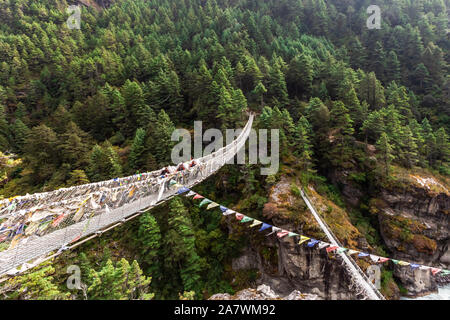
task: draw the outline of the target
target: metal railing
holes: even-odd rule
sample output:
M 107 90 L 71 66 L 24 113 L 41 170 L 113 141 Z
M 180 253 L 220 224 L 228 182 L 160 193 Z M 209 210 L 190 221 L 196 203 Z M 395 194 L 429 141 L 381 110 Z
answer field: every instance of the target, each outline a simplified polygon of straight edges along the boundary
M 116 179 L 74 187 L 61 189 L 55 191 L 23 196 L 0 202 L 4 206 L 0 212 L 0 224 L 11 226 L 11 230 L 0 228 L 0 236 L 9 233 L 7 240 L 3 239 L 2 245 L 9 246 L 8 250 L 0 251 L 0 276 L 7 274 L 14 275 L 22 272 L 27 269 L 31 260 L 47 256 L 56 250 L 60 251 L 85 238 L 93 235 L 131 217 L 137 213 L 141 213 L 166 201 L 177 194 L 177 188 L 170 187 L 175 182 L 187 187 L 191 187 L 201 182 L 213 174 L 232 159 L 245 144 L 252 128 L 254 116 L 252 113 L 246 125 L 237 138 L 233 142 L 211 154 L 195 159 L 197 165 L 192 168 L 161 178 L 162 170 Z M 11 231 L 16 233 L 11 236 Z

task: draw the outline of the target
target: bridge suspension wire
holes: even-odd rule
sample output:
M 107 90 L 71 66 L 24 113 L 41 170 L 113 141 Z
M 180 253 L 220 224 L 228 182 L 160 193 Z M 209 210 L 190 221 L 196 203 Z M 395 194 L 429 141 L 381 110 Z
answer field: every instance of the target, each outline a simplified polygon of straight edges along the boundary
M 360 268 L 353 259 L 344 253 L 338 253 L 344 263 L 344 266 L 346 270 L 353 279 L 355 284 L 360 288 L 360 292 L 364 294 L 364 296 L 372 300 L 385 300 L 385 298 L 368 278 L 364 272 Z M 301 196 L 317 222 L 327 237 L 331 244 L 335 246 L 342 247 L 338 240 L 316 210 L 303 190 L 301 189 Z
M 224 147 L 210 154 L 188 162 L 187 167 L 184 171 L 166 174 L 164 169 L 123 178 L 119 178 L 47 192 L 15 197 L 0 201 L 0 275 L 17 275 L 43 261 L 45 257 L 54 256 L 68 249 L 72 248 L 83 239 L 91 238 L 166 201 L 176 195 L 177 190 L 171 184 L 180 183 L 190 188 L 201 182 L 213 174 L 232 159 L 246 143 L 252 129 L 254 114 L 250 114 L 248 121 L 236 139 Z M 196 166 L 189 167 L 194 161 Z

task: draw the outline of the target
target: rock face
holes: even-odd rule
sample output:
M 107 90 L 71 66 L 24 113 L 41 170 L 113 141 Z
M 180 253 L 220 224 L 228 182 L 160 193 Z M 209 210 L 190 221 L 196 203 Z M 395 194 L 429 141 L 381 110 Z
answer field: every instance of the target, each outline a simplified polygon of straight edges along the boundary
M 449 218 L 450 212 L 450 195 L 448 182 L 440 181 L 431 175 L 424 172 L 420 174 L 414 174 L 396 169 L 399 173 L 394 174 L 394 181 L 389 182 L 377 197 L 371 201 L 370 208 L 373 213 L 377 214 L 380 234 L 385 244 L 389 249 L 392 258 L 432 266 L 448 268 L 450 264 L 450 222 Z M 417 270 L 413 271 L 409 268 L 394 266 L 394 275 L 408 291 L 408 295 L 415 296 L 427 294 L 437 290 L 437 279 L 431 275 L 429 271 Z M 337 171 L 331 172 L 329 177 L 333 184 L 339 187 L 347 203 L 357 208 L 362 198 L 370 196 L 374 191 L 363 188 L 351 178 L 351 172 Z
M 338 300 L 359 298 L 353 289 L 349 277 L 339 261 L 316 249 L 297 245 L 294 238 L 286 237 L 280 240 L 275 234 L 268 236 L 258 235 L 257 247 L 254 245 L 246 249 L 240 257 L 232 261 L 233 270 L 239 270 L 256 269 L 261 275 L 256 284 L 265 284 L 271 287 L 278 295 L 287 296 L 296 290 L 317 295 L 321 299 L 329 299 Z M 306 221 L 302 218 L 314 220 L 309 212 L 305 211 L 303 201 L 292 193 L 292 182 L 283 177 L 279 183 L 273 187 L 263 213 L 266 222 L 272 220 L 273 224 L 285 229 L 303 234 L 303 226 L 311 228 L 307 234 L 318 230 L 310 226 L 314 224 L 311 220 Z M 292 216 L 292 212 L 297 213 L 303 210 L 304 217 L 297 219 Z
M 257 287 L 257 289 L 245 289 L 238 292 L 232 296 L 227 293 L 223 294 L 219 293 L 214 295 L 209 298 L 209 300 L 319 300 L 318 296 L 313 294 L 303 294 L 297 290 L 292 291 L 288 296 L 282 297 L 278 295 L 268 286 L 263 284 Z
M 450 239 L 450 197 L 444 188 L 435 192 L 425 185 L 410 185 L 406 188 L 387 190 L 383 190 L 375 204 L 379 221 L 381 234 L 386 245 L 397 259 L 433 266 L 442 267 L 447 269 L 450 265 L 450 253 L 449 249 Z M 436 280 L 429 271 L 417 270 L 413 271 L 409 268 L 395 267 L 394 275 L 399 278 L 409 294 L 414 296 L 426 294 L 437 290 L 437 284 Z

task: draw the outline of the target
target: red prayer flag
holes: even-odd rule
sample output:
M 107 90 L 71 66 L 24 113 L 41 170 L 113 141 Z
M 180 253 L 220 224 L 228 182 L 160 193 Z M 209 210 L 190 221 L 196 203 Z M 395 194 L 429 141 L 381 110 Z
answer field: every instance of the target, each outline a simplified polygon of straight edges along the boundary
M 331 246 L 327 248 L 326 249 L 327 253 L 329 253 L 333 251 L 334 251 L 340 247 L 337 246 Z
M 236 219 L 240 221 L 244 218 L 244 215 L 239 213 L 236 213 Z
M 195 199 L 203 199 L 204 197 L 198 194 L 197 194 L 192 198 Z
M 380 263 L 383 263 L 390 260 L 389 258 L 379 257 L 381 258 L 377 261 Z
M 63 219 L 65 215 L 63 214 L 62 214 L 59 216 L 53 221 L 52 226 L 55 227 L 59 225 L 59 224 Z
M 441 269 L 437 268 L 431 268 L 431 271 L 433 275 L 435 275 L 441 271 Z
M 277 235 L 280 239 L 281 238 L 289 234 L 289 231 L 283 230 L 279 232 L 278 231 Z

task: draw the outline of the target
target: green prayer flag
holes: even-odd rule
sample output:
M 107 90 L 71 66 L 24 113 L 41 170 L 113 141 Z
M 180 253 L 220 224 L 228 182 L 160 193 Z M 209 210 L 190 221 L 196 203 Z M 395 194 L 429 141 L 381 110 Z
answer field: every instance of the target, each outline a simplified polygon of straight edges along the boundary
M 212 201 L 208 199 L 204 199 L 204 201 L 203 199 L 199 205 L 199 207 L 202 207 L 203 205 L 211 203 Z
M 252 219 L 254 218 L 252 218 L 245 216 L 244 216 L 240 222 L 243 223 L 249 222 L 254 220 Z

